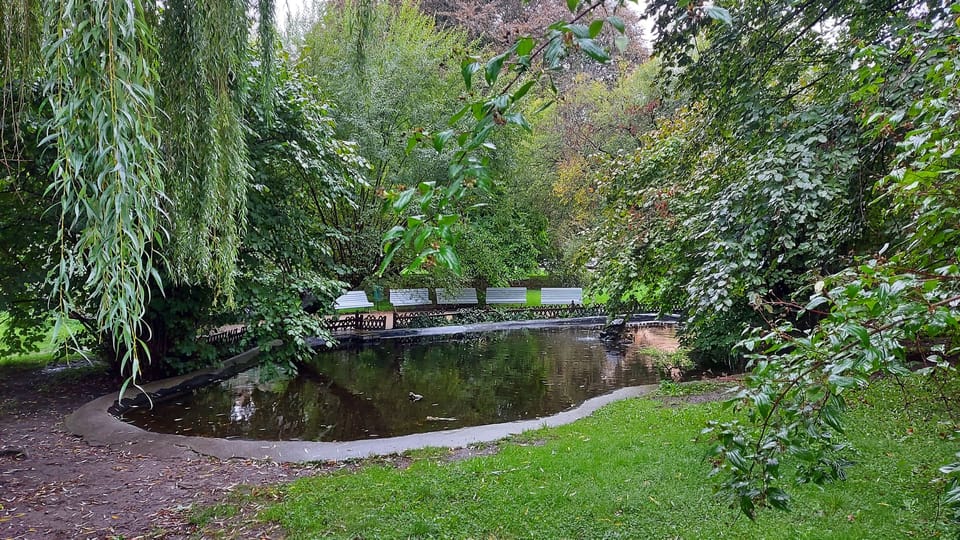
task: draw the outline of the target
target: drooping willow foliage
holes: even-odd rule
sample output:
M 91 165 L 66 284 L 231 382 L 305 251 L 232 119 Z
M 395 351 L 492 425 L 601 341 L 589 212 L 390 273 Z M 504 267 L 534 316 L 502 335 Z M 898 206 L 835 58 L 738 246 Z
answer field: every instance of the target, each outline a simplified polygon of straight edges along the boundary
M 12 0 L 0 2 L 0 80 L 3 84 L 0 88 L 0 130 L 6 129 L 19 130 L 19 124 L 12 121 L 13 117 L 22 115 L 25 102 L 24 96 L 38 65 L 42 17 L 41 16 L 39 3 L 34 0 Z M 18 149 L 4 147 L 0 159 L 0 171 L 8 170 L 16 164 Z M 19 138 L 11 135 L 10 140 Z M 0 137 L 0 140 L 7 140 L 7 137 Z
M 225 0 L 214 2 L 198 0 L 172 0 L 167 6 L 160 27 L 160 49 L 162 78 L 161 103 L 166 116 L 164 124 L 165 146 L 171 196 L 176 211 L 172 213 L 173 243 L 169 252 L 170 272 L 177 281 L 192 282 L 203 280 L 229 295 L 232 289 L 233 267 L 243 228 L 244 202 L 249 176 L 242 120 L 241 104 L 248 86 L 243 77 L 246 46 L 245 0 Z
M 137 377 L 150 330 L 141 322 L 151 290 L 162 289 L 161 275 L 180 283 L 204 283 L 218 290 L 223 301 L 231 299 L 237 254 L 244 227 L 246 190 L 250 175 L 246 152 L 242 105 L 249 88 L 247 45 L 253 20 L 247 0 L 4 0 L 0 5 L 0 85 L 2 129 L 16 129 L 26 121 L 24 104 L 34 97 L 23 90 L 39 88 L 43 101 L 40 147 L 54 156 L 47 180 L 53 210 L 61 216 L 49 263 L 52 303 L 61 318 L 78 316 L 96 321 L 96 325 L 118 353 L 122 372 Z M 258 0 L 262 96 L 271 96 L 274 57 L 273 0 Z M 10 178 L 11 165 L 23 161 L 16 146 L 4 146 L 0 179 Z
M 155 277 L 154 249 L 164 236 L 161 208 L 165 206 L 154 92 L 156 74 L 152 67 L 153 32 L 145 23 L 142 7 L 132 2 L 104 2 L 51 3 L 46 6 L 42 56 L 46 71 L 46 92 L 52 113 L 48 136 L 57 150 L 51 187 L 59 194 L 61 214 L 58 238 L 59 260 L 52 273 L 56 306 L 63 315 L 79 310 L 76 293 L 84 289 L 92 298 L 98 327 L 107 330 L 116 350 L 122 351 L 121 368 L 139 372 L 139 345 L 149 281 Z

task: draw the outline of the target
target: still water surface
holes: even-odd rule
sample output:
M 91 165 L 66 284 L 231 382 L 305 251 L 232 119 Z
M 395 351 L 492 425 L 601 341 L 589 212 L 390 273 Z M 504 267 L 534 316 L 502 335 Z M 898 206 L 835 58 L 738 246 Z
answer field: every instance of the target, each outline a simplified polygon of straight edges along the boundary
M 226 381 L 197 390 L 192 395 L 156 405 L 154 409 L 128 411 L 123 420 L 154 432 L 255 440 L 342 441 L 386 437 L 549 416 L 575 406 L 588 399 L 622 387 L 656 383 L 660 378 L 649 357 L 638 351 L 646 346 L 673 350 L 676 346 L 672 328 L 630 329 L 625 342 L 612 345 L 597 339 L 597 329 L 561 328 L 491 332 L 470 340 L 413 344 L 385 342 L 360 350 L 344 350 L 319 353 L 295 378 L 268 367 L 255 368 Z

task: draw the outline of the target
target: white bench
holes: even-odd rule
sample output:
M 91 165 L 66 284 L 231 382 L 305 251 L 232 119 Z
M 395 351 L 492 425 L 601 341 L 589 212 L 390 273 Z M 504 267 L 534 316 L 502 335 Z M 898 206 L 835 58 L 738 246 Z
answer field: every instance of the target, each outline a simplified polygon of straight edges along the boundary
M 490 288 L 486 289 L 486 304 L 525 304 L 527 297 L 527 289 L 524 287 L 508 287 L 504 288 Z
M 573 304 L 582 305 L 582 288 L 543 288 L 541 291 L 541 305 L 568 305 Z
M 334 306 L 336 310 L 374 307 L 374 304 L 369 301 L 364 291 L 350 291 L 337 298 Z
M 437 305 L 474 305 L 478 304 L 477 292 L 475 288 L 462 288 L 458 290 L 448 289 L 436 289 Z
M 390 289 L 390 303 L 395 307 L 409 306 L 432 305 L 429 295 L 429 291 L 425 288 L 419 289 Z

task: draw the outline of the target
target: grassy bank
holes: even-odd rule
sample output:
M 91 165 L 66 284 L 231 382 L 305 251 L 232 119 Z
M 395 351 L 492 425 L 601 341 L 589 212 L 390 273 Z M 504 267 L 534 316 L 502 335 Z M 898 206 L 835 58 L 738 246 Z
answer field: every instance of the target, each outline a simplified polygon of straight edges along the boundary
M 55 337 L 52 323 L 47 330 L 45 336 L 39 345 L 37 351 L 28 353 L 9 355 L 0 355 L 0 367 L 11 367 L 34 368 L 46 366 L 57 359 L 57 348 L 60 341 L 68 338 L 66 330 L 62 331 L 60 335 Z M 4 337 L 8 329 L 3 313 L 0 313 L 0 340 Z M 64 361 L 82 359 L 80 355 L 67 355 Z M 77 323 L 72 330 L 79 332 L 83 329 Z
M 884 382 L 857 398 L 850 414 L 849 436 L 861 452 L 846 481 L 820 488 L 807 486 L 792 489 L 795 499 L 792 512 L 765 512 L 753 523 L 718 501 L 705 477 L 704 445 L 693 442 L 706 420 L 723 415 L 718 404 L 667 406 L 653 400 L 630 400 L 607 406 L 589 418 L 564 427 L 541 430 L 502 444 L 497 454 L 450 462 L 447 450 L 419 453 L 407 469 L 373 464 L 351 472 L 301 480 L 281 489 L 281 501 L 261 512 L 260 520 L 279 522 L 293 538 L 333 537 L 398 538 L 433 537 L 458 538 L 928 538 L 948 532 L 947 511 L 939 507 L 940 486 L 930 482 L 955 450 L 955 444 L 944 440 L 941 434 L 949 431 L 943 410 L 915 403 L 906 410 L 900 388 Z

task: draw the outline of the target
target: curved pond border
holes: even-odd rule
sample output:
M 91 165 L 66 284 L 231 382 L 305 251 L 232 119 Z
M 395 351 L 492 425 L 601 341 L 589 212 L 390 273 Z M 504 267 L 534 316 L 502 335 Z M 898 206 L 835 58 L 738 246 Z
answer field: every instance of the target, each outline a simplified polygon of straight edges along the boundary
M 84 405 L 66 419 L 65 424 L 68 431 L 83 438 L 91 445 L 120 447 L 128 451 L 164 457 L 193 457 L 197 454 L 222 459 L 234 458 L 268 460 L 285 462 L 338 461 L 394 454 L 427 447 L 458 447 L 493 441 L 530 430 L 567 424 L 590 415 L 604 405 L 620 400 L 645 395 L 656 389 L 657 385 L 644 385 L 618 389 L 611 393 L 589 399 L 575 408 L 548 417 L 386 438 L 339 442 L 289 441 L 255 441 L 166 434 L 147 431 L 122 421 L 109 411 L 117 409 L 116 393 L 105 395 Z M 467 335 L 482 332 L 520 328 L 539 328 L 563 326 L 593 326 L 606 322 L 604 317 L 487 323 L 408 330 L 388 331 L 354 337 L 363 342 L 433 336 Z M 191 389 L 190 382 L 218 380 L 224 371 L 255 363 L 259 350 L 253 349 L 226 361 L 224 370 L 205 370 L 144 385 L 143 390 L 151 394 L 158 393 L 177 395 L 184 392 L 184 383 Z M 675 322 L 668 319 L 661 322 L 669 324 Z M 140 390 L 131 393 L 135 399 Z

